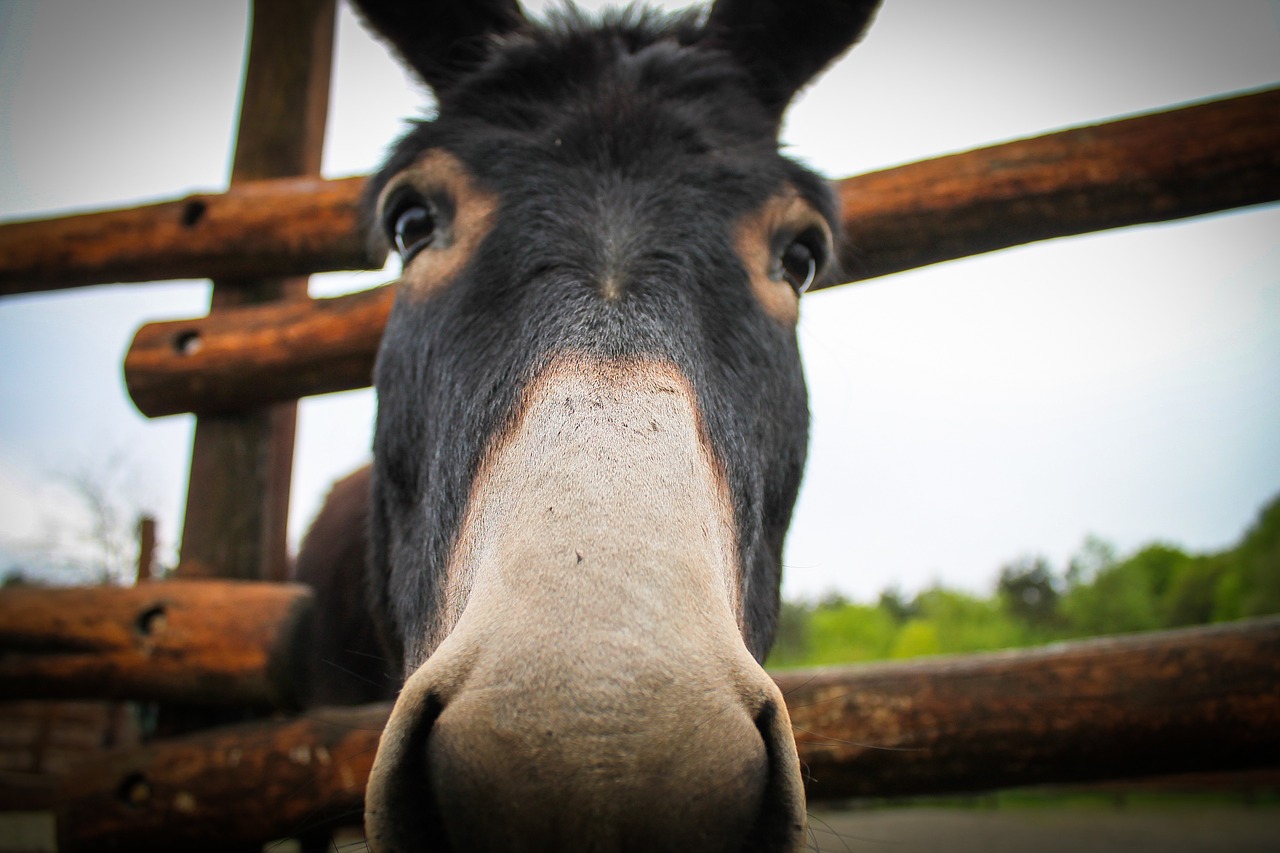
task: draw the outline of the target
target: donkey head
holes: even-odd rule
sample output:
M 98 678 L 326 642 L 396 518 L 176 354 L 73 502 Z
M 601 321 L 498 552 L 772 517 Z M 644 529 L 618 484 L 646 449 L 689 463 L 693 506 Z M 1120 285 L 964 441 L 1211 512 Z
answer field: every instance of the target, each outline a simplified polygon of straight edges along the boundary
M 707 15 L 664 17 L 630 10 L 590 24 L 572 9 L 539 26 L 526 21 L 514 0 L 420 4 L 363 0 L 363 15 L 437 94 L 437 115 L 404 136 L 369 186 L 371 223 L 403 259 L 403 276 L 376 366 L 378 400 L 371 519 L 371 600 L 407 678 L 379 750 L 368 793 L 366 825 L 374 849 L 782 850 L 800 844 L 805 818 L 800 770 L 782 696 L 759 664 L 771 645 L 777 619 L 781 552 L 805 457 L 808 414 L 795 334 L 799 293 L 828 271 L 837 227 L 834 201 L 822 180 L 777 153 L 779 118 L 795 91 L 861 35 L 875 0 L 719 0 Z

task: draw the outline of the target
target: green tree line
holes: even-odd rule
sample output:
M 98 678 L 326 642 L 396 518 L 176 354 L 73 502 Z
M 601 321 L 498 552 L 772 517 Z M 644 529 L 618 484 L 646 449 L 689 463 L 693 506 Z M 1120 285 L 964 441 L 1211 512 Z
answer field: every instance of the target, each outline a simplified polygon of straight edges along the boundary
M 1075 638 L 1213 623 L 1280 612 L 1280 494 L 1269 502 L 1236 546 L 1217 554 L 1190 554 L 1169 544 L 1151 544 L 1122 559 L 1105 541 L 1091 537 L 1061 570 L 1041 556 L 1024 556 L 1000 568 L 994 594 L 986 598 L 936 586 L 907 599 L 897 590 L 885 590 L 875 604 L 856 603 L 834 594 L 816 602 L 784 602 L 777 642 L 766 664 L 775 668 L 815 666 L 1022 647 Z

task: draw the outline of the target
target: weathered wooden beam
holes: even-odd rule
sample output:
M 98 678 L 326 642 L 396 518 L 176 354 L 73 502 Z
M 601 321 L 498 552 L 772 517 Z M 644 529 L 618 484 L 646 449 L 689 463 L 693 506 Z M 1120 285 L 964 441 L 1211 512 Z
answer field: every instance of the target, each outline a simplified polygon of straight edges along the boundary
M 851 280 L 859 280 L 1030 241 L 1125 225 L 1166 220 L 1280 199 L 1280 89 L 959 154 L 850 179 L 839 184 L 851 246 L 843 262 Z M 313 324 L 306 312 L 258 306 L 228 316 L 144 325 L 125 360 L 126 381 L 140 409 L 149 415 L 216 411 L 367 385 L 378 338 L 370 333 L 364 295 L 319 302 L 316 309 L 331 319 Z M 271 338 L 289 345 L 264 357 L 250 351 L 270 325 L 278 325 Z M 199 338 L 205 355 L 186 353 L 173 342 Z M 344 365 L 327 377 L 309 367 L 318 360 Z M 324 328 L 324 338 L 312 340 L 312 328 Z M 343 329 L 341 317 L 353 317 L 351 329 Z M 348 312 L 341 302 L 361 303 Z M 287 375 L 297 371 L 296 385 Z
M 371 382 L 374 359 L 394 297 L 393 287 L 383 287 L 346 296 L 226 310 L 195 320 L 150 323 L 140 328 L 125 358 L 124 373 L 131 399 L 142 413 L 152 417 L 191 411 L 201 415 L 233 411 L 308 395 L 368 386 Z
M 775 675 L 788 703 L 810 799 L 959 792 L 1032 784 L 1124 778 L 1149 774 L 1280 765 L 1280 618 L 1212 627 L 1105 639 L 1031 650 Z M 299 834 L 333 819 L 359 820 L 365 784 L 389 704 L 314 713 L 286 723 L 249 724 L 149 746 L 144 750 L 85 765 L 58 790 L 60 850 L 188 848 L 189 844 L 250 847 L 267 839 Z
M 847 179 L 838 185 L 848 245 L 842 261 L 847 281 L 857 281 L 1022 244 L 1124 226 L 1172 220 L 1280 200 L 1280 88 L 1043 136 L 929 160 Z
M 0 591 L 0 696 L 13 699 L 129 699 L 195 705 L 296 709 L 304 706 L 311 688 L 314 635 L 313 598 L 309 588 L 302 585 L 211 581 L 163 581 L 133 587 L 11 588 Z
M 810 795 L 816 799 L 990 790 L 1005 787 L 1280 765 L 1280 617 L 1207 627 L 1106 638 L 1014 652 L 949 657 L 837 670 L 784 673 L 776 677 L 791 710 Z
M 1280 90 L 1271 90 L 946 156 L 838 181 L 837 186 L 847 223 L 846 281 L 856 281 L 1028 242 L 1127 225 L 1162 221 L 1277 200 L 1280 138 Z M 227 276 L 296 275 L 332 270 L 380 268 L 386 257 L 370 252 L 359 232 L 357 201 L 364 178 L 329 181 L 303 177 L 241 184 L 222 194 L 199 195 L 134 209 L 99 212 L 48 220 L 0 224 L 0 295 L 100 283 Z
M 369 249 L 356 224 L 363 176 L 329 181 L 314 176 L 255 181 L 231 186 L 225 193 L 195 194 L 182 199 L 127 209 L 0 225 L 0 295 L 111 283 L 186 279 L 305 275 L 323 271 L 380 268 L 385 258 Z
M 51 812 L 55 799 L 55 776 L 8 770 L 0 770 L 0 814 L 7 812 Z
M 282 722 L 244 724 L 161 742 L 80 765 L 56 790 L 59 851 L 137 850 L 258 851 L 271 839 L 303 836 L 335 820 L 358 824 L 362 820 L 364 792 L 380 735 L 390 713 L 390 705 L 312 710 L 306 716 Z
M 156 568 L 156 561 L 155 556 L 157 532 L 157 521 L 155 517 L 150 515 L 144 515 L 139 518 L 137 529 L 139 543 L 135 577 L 137 583 L 144 583 L 154 579 Z

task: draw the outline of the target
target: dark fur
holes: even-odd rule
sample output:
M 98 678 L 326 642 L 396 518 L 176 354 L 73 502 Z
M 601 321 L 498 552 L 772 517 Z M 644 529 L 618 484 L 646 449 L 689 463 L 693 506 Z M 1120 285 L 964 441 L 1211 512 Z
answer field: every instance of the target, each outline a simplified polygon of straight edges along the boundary
M 409 131 L 368 186 L 370 205 L 389 178 L 432 148 L 444 148 L 464 164 L 475 182 L 501 199 L 497 222 L 468 268 L 447 289 L 423 303 L 400 297 L 385 333 L 374 376 L 379 398 L 370 520 L 369 604 L 397 668 L 421 664 L 424 625 L 432 624 L 439 578 L 458 528 L 485 443 L 509 420 L 523 387 L 556 353 L 569 350 L 609 357 L 642 356 L 673 362 L 695 387 L 711 444 L 729 479 L 736 520 L 749 650 L 763 660 L 775 635 L 783 543 L 805 459 L 808 423 L 806 395 L 794 332 L 767 315 L 752 295 L 746 271 L 732 249 L 735 222 L 790 182 L 836 227 L 836 205 L 824 181 L 777 153 L 776 134 L 782 111 L 796 90 L 847 46 L 869 18 L 875 3 L 818 1 L 806 12 L 801 4 L 719 3 L 706 24 L 694 14 L 669 17 L 628 10 L 591 26 L 572 9 L 535 28 L 504 2 L 479 3 L 433 35 L 393 3 L 361 3 L 374 26 L 401 27 L 392 44 L 437 92 L 438 114 Z M 600 284 L 607 276 L 623 283 L 624 296 L 615 303 L 600 298 Z M 801 25 L 787 26 L 786 14 L 804 17 Z
M 390 664 L 387 650 L 380 643 L 363 594 L 368 538 L 368 516 L 371 469 L 363 467 L 334 485 L 301 547 L 294 573 L 296 580 L 312 585 L 321 608 L 321 622 L 316 640 L 317 679 L 312 701 L 317 705 L 358 704 L 390 698 L 399 685 L 401 673 Z

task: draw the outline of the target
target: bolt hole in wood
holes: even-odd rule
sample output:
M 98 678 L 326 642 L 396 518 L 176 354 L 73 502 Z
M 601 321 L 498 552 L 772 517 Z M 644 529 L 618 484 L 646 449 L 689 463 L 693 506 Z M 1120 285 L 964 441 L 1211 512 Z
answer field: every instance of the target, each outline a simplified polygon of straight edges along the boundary
M 182 225 L 187 228 L 195 227 L 203 218 L 207 210 L 207 204 L 203 201 L 197 200 L 188 201 L 183 207 L 180 220 Z
M 179 355 L 186 356 L 192 356 L 200 352 L 203 347 L 203 342 L 200 333 L 194 330 L 186 330 L 175 335 L 173 339 L 173 345 L 174 349 Z
M 164 631 L 167 624 L 166 609 L 164 605 L 154 605 L 139 614 L 135 621 L 135 628 L 142 637 L 152 637 Z
M 140 809 L 148 805 L 152 796 L 152 789 L 150 783 L 142 773 L 132 773 L 125 777 L 117 791 L 117 796 L 120 801 L 127 806 Z

